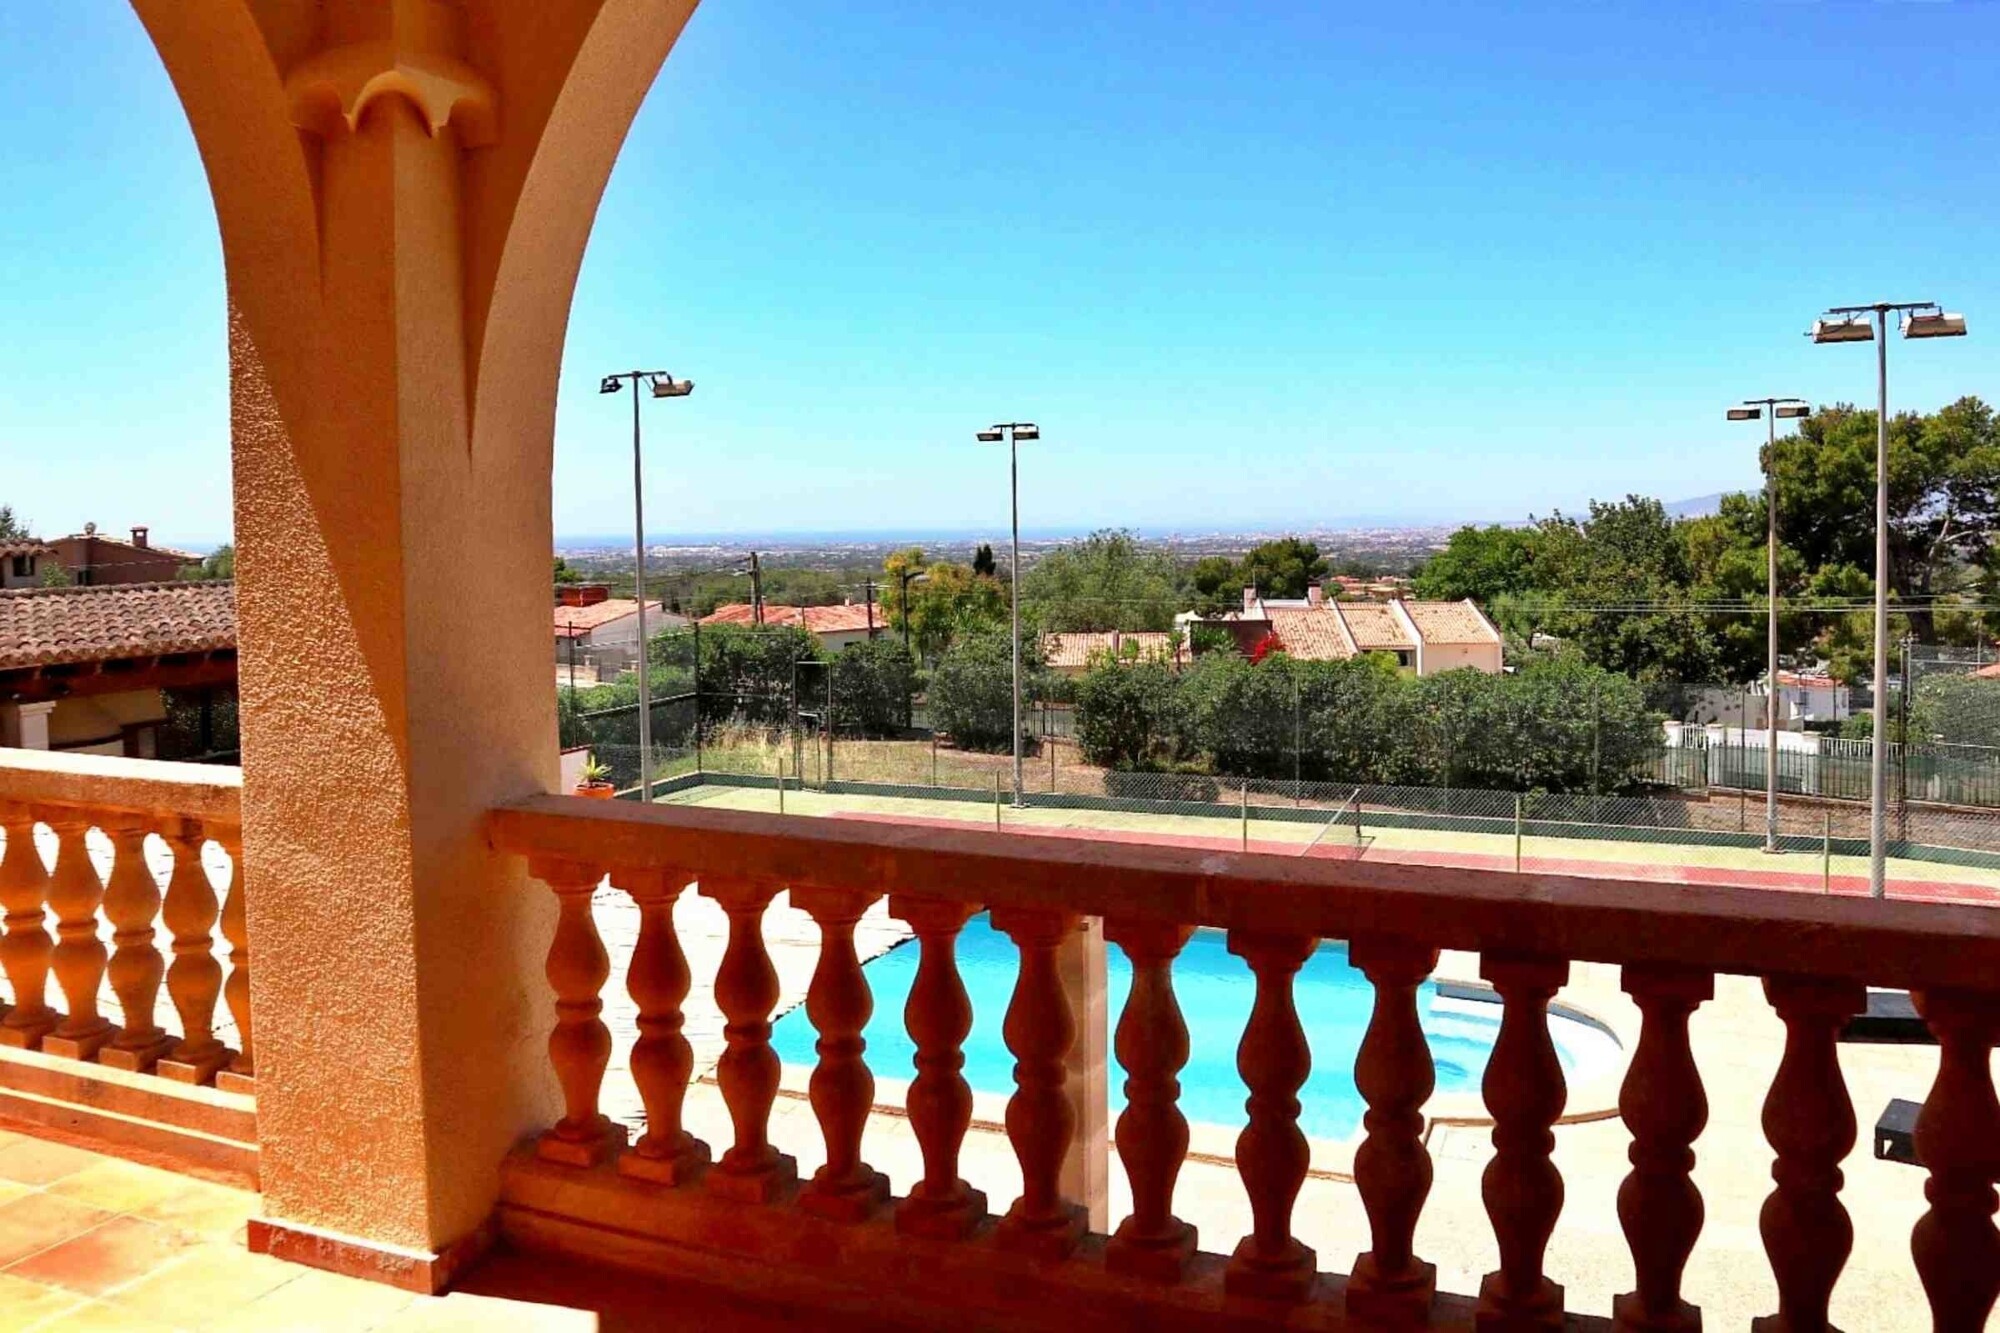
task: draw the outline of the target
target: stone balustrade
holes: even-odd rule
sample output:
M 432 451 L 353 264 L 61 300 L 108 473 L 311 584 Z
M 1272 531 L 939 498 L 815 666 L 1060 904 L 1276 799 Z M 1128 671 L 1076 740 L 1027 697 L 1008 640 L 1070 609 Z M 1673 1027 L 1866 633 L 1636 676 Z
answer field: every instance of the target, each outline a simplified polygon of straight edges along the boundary
M 255 1087 L 249 999 L 250 961 L 240 874 L 240 771 L 233 768 L 0 748 L 0 907 L 5 910 L 0 959 L 9 1001 L 0 1017 L 0 1046 L 84 1064 L 247 1094 Z M 210 865 L 228 877 L 218 886 Z
M 1875 1247 L 1910 1245 L 1937 1330 L 1982 1329 L 2000 1284 L 1995 1223 L 2000 1126 L 1989 1061 L 2000 1032 L 2000 914 L 1913 904 L 1210 852 L 546 797 L 492 813 L 489 835 L 500 850 L 522 854 L 563 905 L 547 964 L 559 1017 L 548 1043 L 567 1113 L 507 1162 L 500 1225 L 519 1244 L 742 1286 L 763 1296 L 933 1320 L 951 1309 L 1024 1326 L 1404 1328 L 1698 1330 L 1681 1278 L 1703 1235 L 1704 1203 L 1691 1173 L 1708 1110 L 1688 1028 L 1721 973 L 1760 977 L 1787 1037 L 1763 1110 L 1774 1180 L 1760 1226 L 1776 1294 L 1765 1330 L 1821 1330 L 1855 1232 L 1839 1194 L 1856 1123 L 1834 1046 L 1842 1021 L 1864 1008 L 1866 983 L 1911 989 L 1942 1050 L 1916 1132 L 1930 1206 L 1912 1237 L 1872 1236 Z M 1632 1143 L 1617 1206 L 1636 1279 L 1610 1310 L 1568 1311 L 1543 1262 L 1561 1216 L 1565 1185 L 1551 1154 L 1567 1091 L 1545 1017 L 1573 962 L 1616 965 L 1641 1019 L 1617 1105 Z M 1422 1111 L 1435 1079 L 1415 1000 L 1443 948 L 1474 953 L 1505 1008 L 1483 1084 L 1494 1148 L 1482 1185 L 1500 1261 L 1476 1293 L 1442 1294 L 1414 1239 L 1432 1179 Z M 1174 961 L 1195 928 L 1221 929 L 1254 978 L 1255 1002 L 1236 1051 L 1248 1108 L 1234 1160 L 1254 1223 L 1232 1255 L 1206 1254 L 1173 1206 L 1190 1132 L 1176 1101 L 1190 1036 L 1174 994 Z M 1354 1076 L 1367 1108 L 1353 1174 L 1369 1231 L 1347 1274 L 1329 1273 L 1295 1234 L 1293 1209 L 1310 1167 L 1297 1098 L 1310 1066 L 1293 979 L 1319 939 L 1345 939 L 1375 998 Z M 1079 916 L 1097 917 L 1134 972 L 1115 1042 L 1129 1081 L 1115 1136 L 1133 1207 L 1107 1238 L 1086 1232 L 1080 1201 L 1061 1196 L 1058 1171 L 1075 1124 L 1061 1081 L 1077 1023 L 1052 965 L 1054 943 Z M 872 1006 L 850 933 L 856 915 L 884 895 L 922 951 L 904 1019 L 917 1055 L 906 1109 L 925 1167 L 910 1195 L 894 1199 L 865 1159 L 861 1132 L 874 1086 L 859 1034 Z M 961 1068 L 972 1013 L 953 955 L 960 927 L 983 909 L 1022 951 L 1004 1036 L 1018 1063 L 1005 1122 L 1023 1182 L 996 1218 L 958 1169 L 973 1102 Z M 769 1039 L 776 988 L 758 923 L 781 888 L 824 927 L 806 1009 L 820 1037 L 810 1105 L 827 1143 L 826 1167 L 804 1184 L 768 1136 L 779 1067 Z M 729 1026 L 719 1080 L 734 1139 L 711 1150 L 681 1126 L 692 1066 L 679 1022 L 690 979 L 666 907 L 691 885 L 727 909 L 731 936 L 715 987 Z M 632 1066 L 651 1121 L 636 1146 L 597 1109 L 610 1040 L 597 1013 L 608 969 L 586 902 L 606 875 L 644 914 L 628 981 L 644 1038 Z

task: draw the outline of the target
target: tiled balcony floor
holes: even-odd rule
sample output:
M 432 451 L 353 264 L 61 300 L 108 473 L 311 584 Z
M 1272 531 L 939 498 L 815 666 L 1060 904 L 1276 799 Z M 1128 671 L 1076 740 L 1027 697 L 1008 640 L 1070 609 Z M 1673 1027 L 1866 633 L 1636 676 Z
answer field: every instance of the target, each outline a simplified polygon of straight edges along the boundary
M 443 1333 L 614 1333 L 659 1328 L 668 1309 L 675 1330 L 769 1331 L 837 1327 L 808 1312 L 738 1305 L 722 1297 L 634 1278 L 496 1254 L 447 1297 L 428 1298 L 251 1254 L 244 1246 L 245 1221 L 258 1209 L 258 1195 L 0 1129 L 0 1330 L 11 1333 L 241 1333 L 253 1330 L 286 1333 Z

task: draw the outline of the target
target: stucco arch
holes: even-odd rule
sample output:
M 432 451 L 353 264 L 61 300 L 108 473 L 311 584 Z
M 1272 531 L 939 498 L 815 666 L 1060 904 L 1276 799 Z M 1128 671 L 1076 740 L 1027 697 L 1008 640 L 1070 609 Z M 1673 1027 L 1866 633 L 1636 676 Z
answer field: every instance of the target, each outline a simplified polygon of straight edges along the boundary
M 243 711 L 245 889 L 253 951 L 266 1236 L 338 1234 L 395 1251 L 442 1281 L 452 1247 L 479 1233 L 496 1190 L 495 1165 L 522 1132 L 548 1119 L 558 1101 L 544 1048 L 552 1012 L 541 974 L 553 904 L 483 837 L 485 811 L 556 783 L 548 570 L 554 406 L 569 305 L 600 198 L 632 119 L 695 5 L 677 0 L 133 0 L 185 107 L 214 197 L 230 301 L 232 427 Z

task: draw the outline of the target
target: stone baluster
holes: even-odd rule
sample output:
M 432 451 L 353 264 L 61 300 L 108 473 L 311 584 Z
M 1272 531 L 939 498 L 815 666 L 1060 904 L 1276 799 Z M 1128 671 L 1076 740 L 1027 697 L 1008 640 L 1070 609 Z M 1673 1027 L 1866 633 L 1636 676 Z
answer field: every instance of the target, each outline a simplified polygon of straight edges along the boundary
M 1940 1045 L 1939 1068 L 1916 1124 L 1913 1147 L 1929 1175 L 1924 1191 L 1930 1207 L 1915 1226 L 1911 1243 L 1914 1262 L 1927 1292 L 1935 1333 L 1980 1333 L 2000 1293 L 2000 1237 L 1992 1221 L 2000 1201 L 1993 1186 L 2000 1177 L 2000 1112 L 1990 1074 L 1991 1052 L 2000 1036 L 2000 998 L 1991 994 L 1943 988 L 1913 993 L 1914 1002 Z
M 215 825 L 210 832 L 229 858 L 229 877 L 220 917 L 220 931 L 230 946 L 230 968 L 224 988 L 224 1000 L 237 1031 L 239 1050 L 217 1077 L 217 1088 L 251 1094 L 255 1089 L 254 1047 L 250 995 L 252 958 L 248 934 L 247 911 L 240 825 Z
M 565 1115 L 539 1138 L 536 1152 L 543 1158 L 575 1167 L 592 1167 L 624 1144 L 625 1130 L 600 1113 L 600 1091 L 612 1046 L 609 1030 L 601 1019 L 601 991 L 609 975 L 609 960 L 592 915 L 592 896 L 604 873 L 600 867 L 572 862 L 532 859 L 529 872 L 546 883 L 558 898 L 558 918 L 544 970 L 555 997 L 556 1021 L 548 1041 L 548 1054 L 564 1096 Z
M 48 880 L 48 905 L 57 917 L 57 941 L 50 960 L 67 1005 L 67 1015 L 42 1041 L 43 1052 L 74 1060 L 91 1060 L 116 1034 L 116 1029 L 99 1011 L 98 996 L 106 971 L 107 951 L 100 934 L 98 912 L 104 896 L 104 885 L 90 859 L 86 838 L 92 822 L 89 815 L 66 809 L 49 814 L 48 821 L 58 840 L 58 857 Z
M 1642 1013 L 1641 1035 L 1620 1091 L 1619 1108 L 1633 1140 L 1628 1153 L 1632 1168 L 1618 1191 L 1618 1212 L 1635 1267 L 1635 1289 L 1614 1301 L 1614 1333 L 1694 1333 L 1702 1326 L 1699 1309 L 1681 1298 L 1681 1279 L 1704 1219 L 1703 1199 L 1691 1176 L 1696 1157 L 1691 1146 L 1707 1122 L 1707 1102 L 1689 1044 L 1688 1023 L 1695 1008 L 1714 996 L 1712 973 L 1668 966 L 1632 965 L 1623 969 L 1622 984 Z
M 156 920 L 163 902 L 159 885 L 144 856 L 148 822 L 135 815 L 107 818 L 102 824 L 113 845 L 113 861 L 101 905 L 112 928 L 113 953 L 108 966 L 109 981 L 123 1014 L 123 1025 L 115 1039 L 98 1053 L 101 1064 L 135 1072 L 149 1072 L 176 1042 L 154 1021 L 166 963 L 156 943 Z
M 728 1199 L 766 1204 L 784 1196 L 796 1182 L 796 1162 L 768 1142 L 769 1119 L 781 1078 L 781 1064 L 770 1044 L 770 1017 L 780 995 L 777 975 L 768 954 L 762 932 L 763 915 L 778 890 L 774 884 L 705 876 L 700 891 L 723 906 L 729 920 L 728 939 L 715 982 L 715 998 L 725 1018 L 725 1049 L 717 1067 L 717 1079 L 732 1121 L 735 1140 L 706 1178 L 706 1187 Z
M 993 912 L 993 925 L 1011 937 L 1020 951 L 1020 969 L 1003 1025 L 1005 1043 L 1016 1059 L 1014 1074 L 1016 1087 L 1005 1112 L 1007 1132 L 1023 1173 L 1023 1192 L 999 1223 L 998 1238 L 1004 1247 L 1046 1258 L 1062 1258 L 1073 1252 L 1086 1227 L 1086 1209 L 1060 1195 L 1062 1165 L 1075 1132 L 1075 1115 L 1065 1091 L 1065 1062 L 1076 1037 L 1076 1026 L 1057 965 L 1057 948 L 1080 921 L 1075 913 L 1036 909 L 1006 909 Z
M 630 1057 L 632 1075 L 645 1109 L 647 1130 L 630 1151 L 618 1157 L 619 1172 L 669 1186 L 687 1180 L 709 1161 L 709 1146 L 684 1130 L 683 1108 L 694 1065 L 692 1048 L 683 1032 L 684 1004 L 691 987 L 691 974 L 673 922 L 673 907 L 693 875 L 671 870 L 648 869 L 615 872 L 613 882 L 631 896 L 639 910 L 639 932 L 628 970 L 627 989 L 637 1007 L 637 1038 Z
M 1367 976 L 1374 990 L 1373 1011 L 1355 1066 L 1356 1085 L 1367 1105 L 1363 1123 L 1366 1136 L 1355 1157 L 1354 1176 L 1371 1228 L 1371 1250 L 1358 1257 L 1346 1289 L 1349 1313 L 1381 1323 L 1425 1324 L 1435 1290 L 1435 1266 L 1415 1258 L 1413 1250 L 1414 1231 L 1432 1182 L 1432 1167 L 1424 1142 L 1422 1109 L 1435 1087 L 1434 1064 L 1418 1017 L 1417 990 L 1438 962 L 1438 950 L 1392 939 L 1356 938 L 1350 945 L 1350 961 Z
M 817 1061 L 809 1086 L 810 1100 L 824 1137 L 827 1161 L 802 1191 L 799 1204 L 810 1211 L 845 1221 L 863 1221 L 887 1201 L 888 1179 L 861 1160 L 864 1129 L 874 1102 L 875 1081 L 865 1059 L 866 1044 L 862 1034 L 873 1011 L 872 996 L 854 945 L 857 921 L 881 895 L 862 891 L 800 889 L 793 893 L 793 905 L 810 914 L 821 929 L 820 949 L 805 1008 L 817 1032 Z
M 1292 991 L 1293 978 L 1316 947 L 1312 935 L 1231 930 L 1227 948 L 1246 961 L 1256 978 L 1253 1007 L 1238 1047 L 1237 1068 L 1248 1090 L 1246 1126 L 1237 1139 L 1236 1159 L 1253 1214 L 1253 1230 L 1237 1245 L 1224 1276 L 1227 1292 L 1289 1302 L 1304 1301 L 1316 1280 L 1316 1253 L 1291 1235 L 1291 1213 L 1310 1164 L 1309 1145 L 1297 1122 L 1301 1108 L 1297 1096 L 1311 1070 L 1310 1050 L 1297 1014 Z
M 1844 1177 L 1840 1166 L 1856 1140 L 1856 1119 L 1838 1061 L 1837 1040 L 1843 1023 L 1866 1008 L 1866 990 L 1860 983 L 1775 976 L 1764 981 L 1765 994 L 1787 1029 L 1785 1051 L 1763 1107 L 1762 1126 L 1775 1154 L 1772 1174 L 1776 1187 L 1760 1210 L 1760 1229 L 1779 1291 L 1779 1313 L 1753 1321 L 1756 1333 L 1827 1333 L 1830 1294 L 1852 1248 L 1853 1227 L 1839 1196 Z
M 898 895 L 891 898 L 890 913 L 910 924 L 919 943 L 919 962 L 905 1008 L 905 1024 L 915 1046 L 914 1079 L 907 1094 L 907 1112 L 924 1161 L 924 1177 L 897 1207 L 896 1226 L 902 1233 L 958 1240 L 969 1234 L 986 1214 L 986 1197 L 958 1176 L 959 1151 L 971 1120 L 972 1092 L 963 1075 L 963 1044 L 971 1029 L 973 1012 L 956 963 L 955 944 L 962 927 L 978 909 L 972 905 Z
M 1501 1026 L 1482 1081 L 1484 1100 L 1493 1117 L 1494 1154 L 1482 1177 L 1482 1193 L 1498 1244 L 1500 1267 L 1483 1280 L 1474 1322 L 1479 1333 L 1523 1333 L 1564 1327 L 1563 1289 L 1543 1273 L 1544 1254 L 1562 1210 L 1564 1182 L 1551 1157 L 1555 1144 L 1552 1128 L 1566 1104 L 1566 1086 L 1560 1061 L 1548 1029 L 1548 1004 L 1568 978 L 1569 963 L 1558 959 L 1490 955 L 1482 959 L 1481 975 L 1493 984 L 1503 1003 Z
M 158 1062 L 156 1072 L 182 1082 L 208 1083 L 230 1059 L 230 1052 L 213 1033 L 214 1012 L 221 992 L 223 971 L 213 952 L 220 903 L 201 859 L 205 835 L 199 822 L 189 819 L 167 819 L 159 830 L 172 852 L 172 868 L 163 903 L 163 921 L 172 934 L 172 959 L 165 980 L 181 1024 L 182 1037 L 167 1057 Z
M 33 814 L 24 804 L 0 807 L 7 836 L 4 861 L 0 861 L 0 905 L 5 907 L 6 936 L 0 940 L 0 959 L 15 999 L 0 1027 L 0 1045 L 35 1050 L 61 1017 L 46 1001 L 47 982 L 54 945 L 45 924 L 48 874 L 35 844 Z
M 1110 1270 L 1168 1284 L 1179 1280 L 1196 1245 L 1196 1229 L 1172 1214 L 1174 1188 L 1189 1146 L 1189 1124 L 1179 1108 L 1179 1073 L 1189 1057 L 1189 1033 L 1172 986 L 1172 964 L 1193 932 L 1190 926 L 1111 918 L 1105 921 L 1105 936 L 1123 950 L 1132 964 L 1132 987 L 1115 1031 L 1115 1054 L 1126 1072 L 1126 1108 L 1116 1124 L 1115 1141 L 1132 1188 L 1133 1210 L 1107 1244 L 1106 1263 Z

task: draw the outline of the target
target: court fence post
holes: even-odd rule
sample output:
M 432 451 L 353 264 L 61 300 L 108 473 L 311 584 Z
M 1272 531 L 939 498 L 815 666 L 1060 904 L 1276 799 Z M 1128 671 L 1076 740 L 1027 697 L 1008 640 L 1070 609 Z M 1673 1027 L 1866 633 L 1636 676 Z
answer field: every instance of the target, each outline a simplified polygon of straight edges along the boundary
M 1249 831 L 1248 779 L 1244 778 L 1240 784 L 1241 818 L 1241 828 L 1242 850 L 1248 853 Z
M 1831 890 L 1831 834 L 1832 814 L 1830 809 L 1823 811 L 1823 891 L 1830 894 Z
M 1515 870 L 1517 874 L 1521 873 L 1523 856 L 1523 796 L 1517 792 L 1514 803 L 1515 847 Z
M 1358 785 L 1353 796 L 1355 811 L 1355 844 L 1358 859 L 1363 846 L 1362 821 L 1362 790 Z
M 777 805 L 778 811 L 781 815 L 785 813 L 786 797 L 785 759 L 782 749 L 777 753 Z
M 994 792 L 994 821 L 996 831 L 1002 831 L 1002 790 L 1001 775 L 999 771 L 995 769 L 993 782 Z

